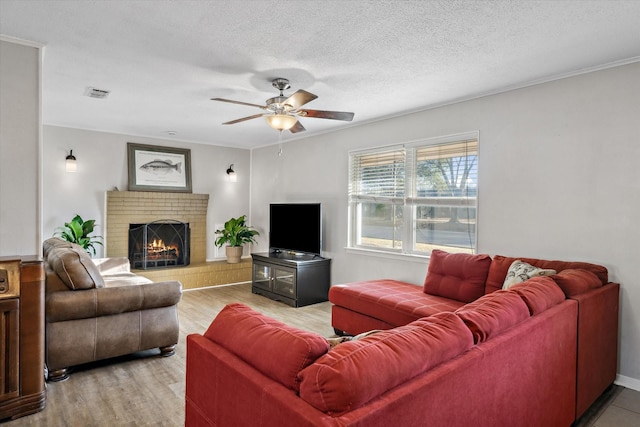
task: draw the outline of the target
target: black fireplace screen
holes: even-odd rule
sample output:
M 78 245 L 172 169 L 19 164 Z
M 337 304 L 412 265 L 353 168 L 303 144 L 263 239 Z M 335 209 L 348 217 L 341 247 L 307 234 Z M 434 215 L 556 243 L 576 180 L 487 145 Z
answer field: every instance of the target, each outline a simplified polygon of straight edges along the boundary
M 133 269 L 146 269 L 183 266 L 189 265 L 190 261 L 189 253 L 190 245 L 189 224 L 171 220 L 162 220 L 144 224 L 129 224 L 129 260 Z

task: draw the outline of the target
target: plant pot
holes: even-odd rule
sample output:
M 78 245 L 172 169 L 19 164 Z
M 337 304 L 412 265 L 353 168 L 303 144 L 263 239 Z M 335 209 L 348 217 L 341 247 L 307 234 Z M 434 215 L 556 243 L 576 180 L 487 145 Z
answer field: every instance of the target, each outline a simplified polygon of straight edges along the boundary
M 227 246 L 226 249 L 227 263 L 240 263 L 242 254 L 243 254 L 243 247 L 241 246 Z

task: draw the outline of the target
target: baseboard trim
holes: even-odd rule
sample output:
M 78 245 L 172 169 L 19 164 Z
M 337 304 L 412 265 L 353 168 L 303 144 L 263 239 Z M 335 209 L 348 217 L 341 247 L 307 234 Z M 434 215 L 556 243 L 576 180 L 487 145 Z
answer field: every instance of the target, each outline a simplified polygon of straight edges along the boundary
M 640 391 L 640 380 L 634 378 L 621 375 L 617 375 L 615 381 L 613 382 L 617 385 L 623 386 L 623 387 L 635 390 L 636 391 Z
M 250 284 L 253 282 L 251 281 L 243 281 L 241 282 L 237 282 L 218 285 L 200 287 L 196 288 L 193 288 L 183 289 L 183 292 L 195 291 L 200 290 L 216 288 L 232 286 L 235 286 L 245 284 Z

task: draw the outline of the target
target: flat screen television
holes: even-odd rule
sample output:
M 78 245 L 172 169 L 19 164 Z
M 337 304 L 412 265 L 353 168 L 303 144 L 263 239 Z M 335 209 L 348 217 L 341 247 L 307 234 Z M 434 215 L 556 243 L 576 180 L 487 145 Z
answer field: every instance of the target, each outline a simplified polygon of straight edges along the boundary
M 269 243 L 270 251 L 275 252 L 284 252 L 307 253 L 321 255 L 322 243 L 322 226 L 321 203 L 278 203 L 276 204 L 270 204 L 270 216 Z

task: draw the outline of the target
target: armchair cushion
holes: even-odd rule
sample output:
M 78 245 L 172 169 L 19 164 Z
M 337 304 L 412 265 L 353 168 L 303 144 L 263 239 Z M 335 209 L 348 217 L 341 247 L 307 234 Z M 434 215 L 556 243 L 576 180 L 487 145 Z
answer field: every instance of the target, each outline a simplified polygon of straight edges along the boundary
M 118 274 L 103 275 L 103 279 L 106 287 L 113 287 L 127 285 L 133 285 L 140 284 L 153 283 L 153 281 L 143 276 L 137 275 L 133 273 L 120 273 Z
M 111 257 L 107 258 L 96 258 L 92 259 L 93 263 L 97 266 L 99 271 L 101 275 L 106 276 L 117 274 L 126 273 L 130 273 L 130 263 L 128 258 L 124 257 Z
M 99 288 L 104 287 L 104 281 L 98 269 L 89 256 L 84 250 L 73 247 L 59 247 L 49 250 L 47 259 L 52 268 L 69 289 L 76 290 Z

